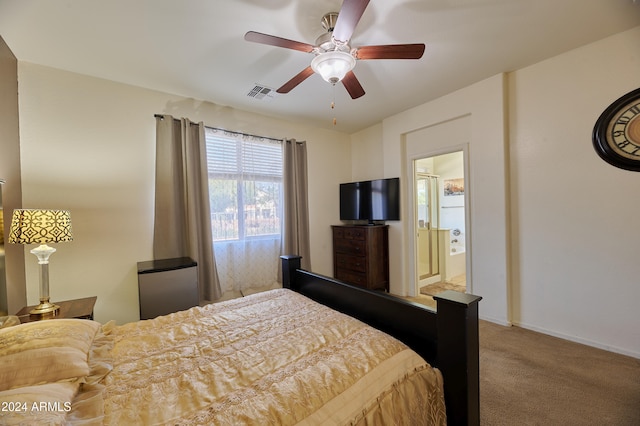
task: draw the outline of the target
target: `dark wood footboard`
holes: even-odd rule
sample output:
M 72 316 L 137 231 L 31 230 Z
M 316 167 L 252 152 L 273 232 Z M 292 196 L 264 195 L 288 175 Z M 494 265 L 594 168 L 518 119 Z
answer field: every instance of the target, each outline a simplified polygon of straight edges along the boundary
M 300 256 L 282 256 L 283 287 L 291 289 L 327 306 L 356 318 L 401 340 L 442 372 L 444 383 L 448 425 L 479 425 L 479 352 L 478 329 L 478 303 L 482 297 L 451 291 L 444 292 L 433 298 L 437 301 L 437 312 L 425 306 L 392 296 L 386 293 L 368 290 L 344 283 L 338 280 L 300 269 Z

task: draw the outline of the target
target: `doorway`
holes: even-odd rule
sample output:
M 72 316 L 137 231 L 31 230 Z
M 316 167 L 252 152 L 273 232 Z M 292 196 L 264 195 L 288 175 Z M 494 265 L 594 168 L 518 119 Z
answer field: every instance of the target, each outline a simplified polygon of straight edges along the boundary
M 416 294 L 432 296 L 446 290 L 467 291 L 467 239 L 466 227 L 467 210 L 465 180 L 465 163 L 463 150 L 414 160 L 414 198 L 415 238 Z

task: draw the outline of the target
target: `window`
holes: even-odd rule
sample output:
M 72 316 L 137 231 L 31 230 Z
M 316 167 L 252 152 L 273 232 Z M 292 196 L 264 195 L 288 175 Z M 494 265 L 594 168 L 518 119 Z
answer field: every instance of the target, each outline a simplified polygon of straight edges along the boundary
M 256 238 L 280 238 L 281 231 L 282 179 L 282 146 L 279 142 L 217 133 L 212 129 L 206 129 L 206 139 L 213 242 L 224 241 L 235 241 Z

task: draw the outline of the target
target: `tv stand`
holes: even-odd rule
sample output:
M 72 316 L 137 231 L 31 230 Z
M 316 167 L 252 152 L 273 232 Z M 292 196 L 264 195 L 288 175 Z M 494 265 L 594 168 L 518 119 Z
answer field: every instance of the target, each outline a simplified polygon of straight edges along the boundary
M 334 265 L 334 278 L 368 289 L 389 291 L 389 262 L 388 239 L 388 226 L 370 222 L 368 225 L 332 225 L 333 237 Z

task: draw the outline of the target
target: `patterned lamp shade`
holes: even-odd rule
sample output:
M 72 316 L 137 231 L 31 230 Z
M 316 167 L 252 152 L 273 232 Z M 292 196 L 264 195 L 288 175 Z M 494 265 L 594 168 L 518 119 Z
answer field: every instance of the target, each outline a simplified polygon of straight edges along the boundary
M 12 221 L 8 240 L 10 243 L 29 244 L 43 244 L 55 242 L 64 242 L 73 240 L 70 212 L 66 210 L 19 209 L 15 209 L 13 213 Z

